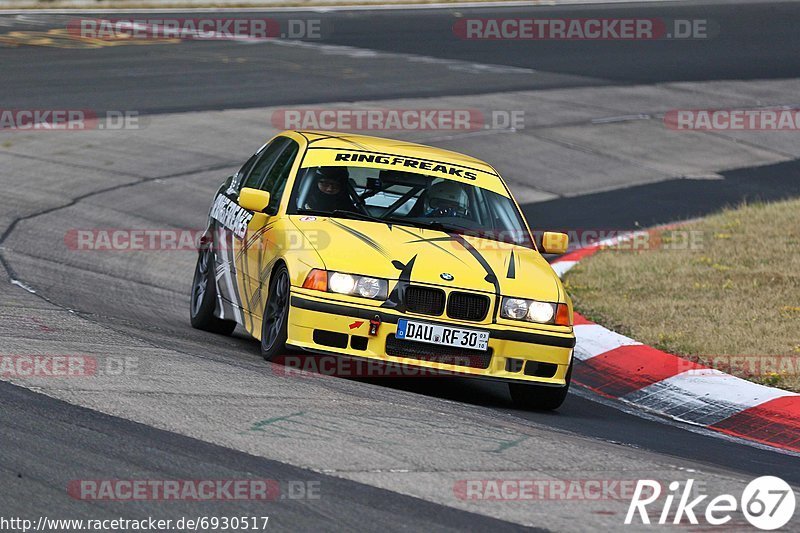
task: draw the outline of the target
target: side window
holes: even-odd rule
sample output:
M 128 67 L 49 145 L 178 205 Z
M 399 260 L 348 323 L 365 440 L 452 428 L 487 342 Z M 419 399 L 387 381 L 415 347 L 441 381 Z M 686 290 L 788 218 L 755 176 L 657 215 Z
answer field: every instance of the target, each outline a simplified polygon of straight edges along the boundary
M 259 151 L 248 159 L 248 160 L 234 176 L 231 184 L 230 188 L 238 191 L 241 185 L 244 178 L 250 171 L 260 156 L 263 151 Z
M 269 144 L 246 178 L 243 186 L 250 188 L 260 188 L 265 176 L 270 169 L 285 146 L 291 140 L 285 137 L 279 137 Z
M 292 166 L 299 151 L 299 145 L 294 141 L 290 139 L 286 147 L 277 158 L 274 165 L 269 170 L 262 184 L 261 189 L 270 192 L 270 202 L 268 208 L 264 211 L 268 214 L 276 214 L 287 182 L 289 177 Z

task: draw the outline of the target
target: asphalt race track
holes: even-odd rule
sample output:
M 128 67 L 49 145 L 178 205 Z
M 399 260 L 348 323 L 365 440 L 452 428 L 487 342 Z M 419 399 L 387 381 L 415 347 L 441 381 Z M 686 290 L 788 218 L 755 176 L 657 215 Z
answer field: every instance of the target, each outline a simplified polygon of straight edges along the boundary
M 191 111 L 341 101 L 488 93 L 496 91 L 702 80 L 793 78 L 800 67 L 796 52 L 800 39 L 793 22 L 800 14 L 800 6 L 792 2 L 733 2 L 726 5 L 712 2 L 691 5 L 676 3 L 653 5 L 536 7 L 539 17 L 662 17 L 667 20 L 702 18 L 721 28 L 719 35 L 706 41 L 561 41 L 470 41 L 454 37 L 453 22 L 466 17 L 523 17 L 531 12 L 523 8 L 484 8 L 447 10 L 314 12 L 243 14 L 243 18 L 265 16 L 281 21 L 296 17 L 321 20 L 322 43 L 394 54 L 405 54 L 517 68 L 468 82 L 458 71 L 390 61 L 371 66 L 350 57 L 324 54 L 326 61 L 320 61 L 319 54 L 269 48 L 221 42 L 197 42 L 175 46 L 119 46 L 88 56 L 74 50 L 25 48 L 3 53 L 4 83 L 2 89 L 3 101 L 10 107 L 58 108 L 67 105 L 97 109 L 117 109 L 121 105 L 144 112 Z M 37 30 L 67 26 L 64 20 L 42 26 L 29 24 L 28 17 L 9 26 L 7 30 Z M 341 74 L 333 84 L 331 72 L 352 69 L 349 77 Z M 238 61 L 221 62 L 221 56 L 234 54 Z
M 90 378 L 16 379 L 0 383 L 0 475 L 2 516 L 70 518 L 268 515 L 270 528 L 284 530 L 498 530 L 528 528 L 578 532 L 621 527 L 629 500 L 492 502 L 463 499 L 454 488 L 467 479 L 521 478 L 702 480 L 710 494 L 738 493 L 751 478 L 775 474 L 800 487 L 800 462 L 796 457 L 637 412 L 577 387 L 557 414 L 515 411 L 503 384 L 459 379 L 350 379 L 289 376 L 260 358 L 257 344 L 238 331 L 229 339 L 191 329 L 187 316 L 195 252 L 86 252 L 69 248 L 67 232 L 83 228 L 200 228 L 217 185 L 277 130 L 270 118 L 276 109 L 295 106 L 461 108 L 525 110 L 525 130 L 466 134 L 433 132 L 379 133 L 464 151 L 498 164 L 535 228 L 633 228 L 695 217 L 747 199 L 776 200 L 800 195 L 800 146 L 796 133 L 686 134 L 666 131 L 658 118 L 668 109 L 797 104 L 800 73 L 800 4 L 788 2 L 639 4 L 535 8 L 536 16 L 706 18 L 721 32 L 708 40 L 636 42 L 471 42 L 454 38 L 451 25 L 460 17 L 530 17 L 531 9 L 505 8 L 268 13 L 276 19 L 319 18 L 327 30 L 325 39 L 283 43 L 188 42 L 90 48 L 78 46 L 63 34 L 67 15 L 3 15 L 0 19 L 0 101 L 5 109 L 134 110 L 142 128 L 125 131 L 51 132 L 0 131 L 3 195 L 0 199 L 0 354 L 78 354 L 94 356 L 106 371 Z M 238 479 L 253 477 L 275 479 L 282 484 L 318 482 L 321 497 L 259 502 L 111 502 L 75 500 L 65 489 L 75 479 Z M 108 371 L 118 361 L 133 361 L 127 372 Z

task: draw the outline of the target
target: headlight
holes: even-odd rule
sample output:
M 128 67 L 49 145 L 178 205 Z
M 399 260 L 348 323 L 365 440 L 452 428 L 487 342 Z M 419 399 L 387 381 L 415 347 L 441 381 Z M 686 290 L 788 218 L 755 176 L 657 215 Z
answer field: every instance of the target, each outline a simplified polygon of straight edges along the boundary
M 551 321 L 555 314 L 554 304 L 536 301 L 531 301 L 529 306 L 528 317 L 531 321 L 539 323 L 547 323 Z
M 501 309 L 501 317 L 514 320 L 522 320 L 530 322 L 545 324 L 567 325 L 571 325 L 568 308 L 566 304 L 561 304 L 516 298 L 510 298 L 504 297 Z
M 360 277 L 357 282 L 355 288 L 355 292 L 360 296 L 367 298 L 375 298 L 381 294 L 382 294 L 385 281 L 374 278 L 364 277 Z
M 352 275 L 335 272 L 330 275 L 329 278 L 328 287 L 330 291 L 342 294 L 352 294 L 356 283 L 355 279 Z
M 388 296 L 388 281 L 383 279 L 337 272 L 314 269 L 309 274 L 303 286 L 307 288 L 372 299 L 378 299 L 385 300 Z
M 511 298 L 504 298 L 503 307 L 502 317 L 520 320 L 525 318 L 529 310 L 529 304 L 527 300 Z

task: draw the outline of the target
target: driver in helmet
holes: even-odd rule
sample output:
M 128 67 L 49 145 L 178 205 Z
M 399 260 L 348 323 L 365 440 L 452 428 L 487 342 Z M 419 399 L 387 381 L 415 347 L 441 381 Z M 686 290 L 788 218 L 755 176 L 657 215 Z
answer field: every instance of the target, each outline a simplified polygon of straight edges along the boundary
M 314 169 L 313 174 L 310 178 L 314 181 L 306 197 L 303 208 L 327 212 L 332 212 L 338 210 L 353 210 L 354 205 L 347 188 L 349 173 L 346 167 L 336 166 L 327 166 Z
M 468 216 L 468 197 L 462 185 L 457 182 L 450 180 L 445 180 L 431 185 L 425 197 L 424 217 L 463 217 Z

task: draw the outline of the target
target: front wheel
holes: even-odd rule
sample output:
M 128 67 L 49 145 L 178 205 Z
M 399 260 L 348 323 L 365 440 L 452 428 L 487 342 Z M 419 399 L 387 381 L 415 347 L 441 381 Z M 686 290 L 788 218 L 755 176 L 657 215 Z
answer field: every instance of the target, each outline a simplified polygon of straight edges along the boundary
M 225 335 L 230 335 L 236 327 L 236 322 L 218 318 L 215 314 L 216 301 L 217 295 L 213 264 L 213 252 L 206 248 L 199 252 L 192 285 L 190 309 L 190 318 L 191 324 L 194 328 Z
M 571 380 L 572 366 L 571 362 L 567 372 L 565 386 L 561 387 L 551 387 L 540 385 L 524 383 L 509 383 L 509 391 L 512 399 L 516 407 L 527 410 L 540 410 L 545 411 L 558 409 L 566 399 Z
M 267 300 L 262 321 L 261 352 L 265 360 L 270 361 L 276 356 L 285 351 L 285 346 L 287 339 L 287 329 L 289 309 L 289 299 L 290 287 L 288 271 L 285 265 L 280 264 L 271 275 Z

